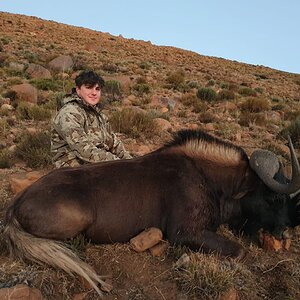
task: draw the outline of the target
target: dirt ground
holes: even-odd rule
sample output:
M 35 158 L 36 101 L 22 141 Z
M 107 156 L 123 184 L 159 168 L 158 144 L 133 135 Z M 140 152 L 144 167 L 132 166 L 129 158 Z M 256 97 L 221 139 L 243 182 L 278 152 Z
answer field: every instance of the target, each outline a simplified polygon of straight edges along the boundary
M 68 244 L 101 275 L 108 275 L 114 289 L 103 297 L 107 300 L 174 300 L 217 299 L 229 289 L 233 288 L 240 299 L 300 299 L 300 240 L 299 235 L 294 238 L 289 251 L 273 252 L 267 252 L 263 250 L 254 242 L 242 237 L 235 236 L 229 231 L 224 230 L 224 234 L 230 238 L 238 241 L 244 245 L 248 252 L 245 258 L 241 261 L 194 253 L 187 249 L 170 247 L 162 257 L 152 257 L 150 252 L 136 253 L 130 248 L 129 244 L 97 245 L 90 244 L 81 236 Z M 19 283 L 24 283 L 40 289 L 45 299 L 77 299 L 73 297 L 83 297 L 78 299 L 99 299 L 98 295 L 92 290 L 79 278 L 70 276 L 61 271 L 55 270 L 46 266 L 40 266 L 10 259 L 6 248 L 0 234 L 0 288 L 11 287 Z M 9 175 L 21 171 L 20 169 L 0 170 L 0 219 L 2 223 L 4 210 L 13 196 L 9 188 Z M 189 266 L 177 269 L 173 265 L 184 252 L 192 258 Z

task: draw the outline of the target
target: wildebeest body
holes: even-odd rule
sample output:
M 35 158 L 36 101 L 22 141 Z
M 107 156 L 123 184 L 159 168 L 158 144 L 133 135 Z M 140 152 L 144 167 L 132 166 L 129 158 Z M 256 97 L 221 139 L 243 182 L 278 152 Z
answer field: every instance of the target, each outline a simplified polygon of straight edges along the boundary
M 285 193 L 280 193 L 286 189 L 283 184 L 273 183 L 271 178 L 280 174 L 272 155 L 272 166 L 265 176 L 270 178 L 266 182 L 281 192 L 272 191 L 254 171 L 265 159 L 258 156 L 252 163 L 254 167 L 250 166 L 247 155 L 241 148 L 212 137 L 202 132 L 185 131 L 178 134 L 177 139 L 158 150 L 145 156 L 129 160 L 105 162 L 73 168 L 64 168 L 53 171 L 36 182 L 17 197 L 7 212 L 5 234 L 11 242 L 11 247 L 29 259 L 44 262 L 64 268 L 67 272 L 75 272 L 86 278 L 97 289 L 95 282 L 103 284 L 96 274 L 58 243 L 48 239 L 64 240 L 82 233 L 96 243 L 126 242 L 141 231 L 148 227 L 158 227 L 163 231 L 164 237 L 174 244 L 186 245 L 196 250 L 215 251 L 223 255 L 240 256 L 244 253 L 241 246 L 215 233 L 220 224 L 227 223 L 233 228 L 251 233 L 261 228 L 277 233 L 280 237 L 287 226 L 296 226 L 299 219 L 295 213 L 297 203 L 288 196 L 300 188 L 299 176 L 299 165 L 293 152 L 293 167 L 296 171 Z M 56 261 L 51 258 L 61 253 L 60 258 Z M 44 252 L 41 256 L 41 249 L 48 249 Z
M 210 201 L 214 192 L 204 187 L 208 184 L 193 162 L 188 158 L 178 155 L 175 159 L 173 154 L 152 154 L 142 158 L 113 162 L 90 165 L 77 169 L 60 169 L 39 180 L 29 188 L 15 204 L 15 215 L 25 230 L 39 237 L 62 239 L 70 238 L 82 231 L 93 241 L 98 243 L 125 242 L 147 227 L 158 227 L 164 232 L 167 238 L 174 242 L 180 243 L 180 237 L 194 235 L 203 229 L 215 231 L 220 222 L 220 200 Z

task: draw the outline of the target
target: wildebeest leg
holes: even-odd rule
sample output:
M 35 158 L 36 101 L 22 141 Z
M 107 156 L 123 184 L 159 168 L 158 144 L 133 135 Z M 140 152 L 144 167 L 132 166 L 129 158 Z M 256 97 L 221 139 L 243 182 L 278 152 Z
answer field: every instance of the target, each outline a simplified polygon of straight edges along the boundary
M 175 244 L 187 245 L 190 249 L 197 251 L 202 251 L 206 253 L 210 253 L 212 252 L 217 253 L 223 256 L 226 256 L 242 258 L 245 254 L 245 251 L 242 246 L 235 242 L 229 240 L 221 236 L 214 232 L 207 230 L 203 230 L 200 234 L 196 234 L 193 236 L 189 235 L 185 236 L 182 235 L 181 237 L 177 236 Z

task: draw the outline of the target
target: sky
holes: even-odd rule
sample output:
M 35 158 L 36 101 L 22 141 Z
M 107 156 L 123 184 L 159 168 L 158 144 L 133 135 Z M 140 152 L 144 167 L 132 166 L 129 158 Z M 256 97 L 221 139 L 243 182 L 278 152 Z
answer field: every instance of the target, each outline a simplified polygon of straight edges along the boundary
M 116 35 L 121 35 L 126 38 L 149 41 L 156 45 L 172 46 L 193 51 L 203 55 L 223 58 L 255 65 L 261 65 L 288 72 L 300 74 L 300 0 L 184 0 L 153 0 L 149 1 L 135 0 L 90 0 L 83 1 L 71 0 L 0 0 L 0 11 L 8 12 L 33 16 L 66 24 L 84 27 Z

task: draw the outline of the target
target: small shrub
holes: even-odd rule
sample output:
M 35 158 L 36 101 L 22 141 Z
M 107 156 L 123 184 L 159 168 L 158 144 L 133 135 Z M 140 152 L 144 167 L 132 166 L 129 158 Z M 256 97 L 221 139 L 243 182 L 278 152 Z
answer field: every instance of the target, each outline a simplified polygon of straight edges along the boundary
M 151 64 L 147 62 L 141 62 L 139 65 L 140 68 L 146 70 L 150 70 L 151 68 Z
M 246 111 L 254 113 L 262 112 L 263 111 L 270 110 L 271 107 L 269 102 L 267 98 L 262 98 L 250 97 L 243 102 L 240 107 L 242 111 Z
M 192 106 L 195 102 L 199 102 L 199 100 L 194 93 L 189 93 L 182 95 L 182 96 L 180 100 L 183 105 L 188 106 Z
M 132 87 L 132 88 L 135 93 L 139 96 L 143 96 L 145 94 L 149 94 L 151 92 L 151 88 L 149 84 L 144 83 L 138 84 L 140 83 L 136 84 Z
M 107 63 L 103 63 L 102 67 L 102 71 L 103 70 L 109 73 L 114 73 L 118 72 L 118 66 L 116 64 L 105 62 Z
M 200 84 L 196 81 L 188 81 L 187 83 L 190 88 L 193 89 L 199 89 L 200 88 Z
M 288 135 L 289 135 L 292 141 L 295 148 L 300 148 L 300 117 L 298 117 L 298 118 L 291 122 L 291 124 L 286 128 L 282 130 L 279 134 L 279 136 L 284 137 L 286 140 Z
M 184 292 L 192 298 L 197 297 L 197 299 L 219 299 L 221 295 L 234 287 L 235 278 L 238 274 L 238 271 L 235 265 L 220 261 L 218 258 L 212 255 L 205 255 L 198 253 L 190 255 L 190 263 L 183 269 L 175 269 L 176 274 L 175 277 L 179 285 Z
M 106 82 L 105 80 L 104 93 L 105 93 L 113 100 L 117 100 L 121 97 L 122 93 L 122 88 L 120 82 L 116 80 L 107 80 Z
M 297 119 L 298 118 L 300 118 L 300 110 L 290 111 L 289 109 L 287 112 L 286 110 L 284 114 L 284 118 L 285 120 L 289 120 L 293 121 Z
M 256 87 L 255 90 L 257 93 L 262 94 L 264 92 L 264 88 L 258 87 Z
M 207 101 L 213 101 L 217 99 L 217 93 L 211 88 L 199 88 L 197 92 L 197 97 L 202 100 Z
M 250 96 L 255 97 L 257 96 L 257 92 L 254 90 L 248 87 L 244 87 L 240 89 L 239 89 L 238 93 L 243 96 Z
M 225 90 L 221 90 L 218 94 L 218 99 L 221 100 L 231 100 L 235 99 L 235 93 L 233 91 L 224 89 Z
M 51 164 L 50 140 L 50 132 L 41 132 L 31 133 L 25 132 L 25 134 L 21 137 L 20 141 L 17 145 L 15 153 L 16 156 L 26 162 L 27 166 L 33 168 L 45 167 Z
M 48 120 L 50 119 L 52 115 L 52 111 L 42 106 L 35 105 L 31 105 L 25 102 L 20 102 L 17 108 L 17 117 L 21 120 L 30 120 L 41 121 Z
M 152 117 L 148 114 L 130 109 L 124 109 L 122 110 L 113 112 L 111 116 L 110 121 L 112 126 L 115 131 L 123 133 L 131 137 L 136 138 L 143 136 L 147 138 L 151 138 L 158 133 L 158 129 Z
M 10 127 L 7 121 L 5 120 L 7 119 L 1 119 L 0 122 L 0 136 L 2 136 L 6 135 Z
M 167 83 L 171 86 L 171 88 L 177 89 L 179 85 L 184 83 L 185 79 L 185 74 L 183 70 L 179 70 L 174 72 L 173 72 L 168 75 L 166 79 Z
M 253 113 L 245 112 L 240 115 L 238 122 L 241 126 L 247 127 L 251 124 L 256 124 L 260 126 L 265 125 L 266 121 L 265 115 L 261 113 Z
M 216 116 L 212 112 L 206 111 L 204 112 L 202 112 L 199 116 L 199 121 L 203 123 L 212 123 L 216 121 Z
M 176 89 L 177 90 L 183 93 L 187 93 L 191 91 L 191 87 L 186 83 L 182 83 L 178 85 Z
M 215 80 L 212 79 L 208 81 L 206 85 L 208 87 L 214 86 L 215 84 Z
M 41 79 L 36 79 L 30 80 L 30 83 L 36 87 L 37 89 L 42 90 L 49 91 L 47 90 L 56 91 L 61 90 L 63 86 L 63 83 L 59 81 L 57 81 L 53 79 L 43 78 L 39 78 Z
M 6 168 L 10 168 L 13 164 L 13 154 L 10 152 L 6 150 L 0 150 L 0 167 L 1 169 Z

